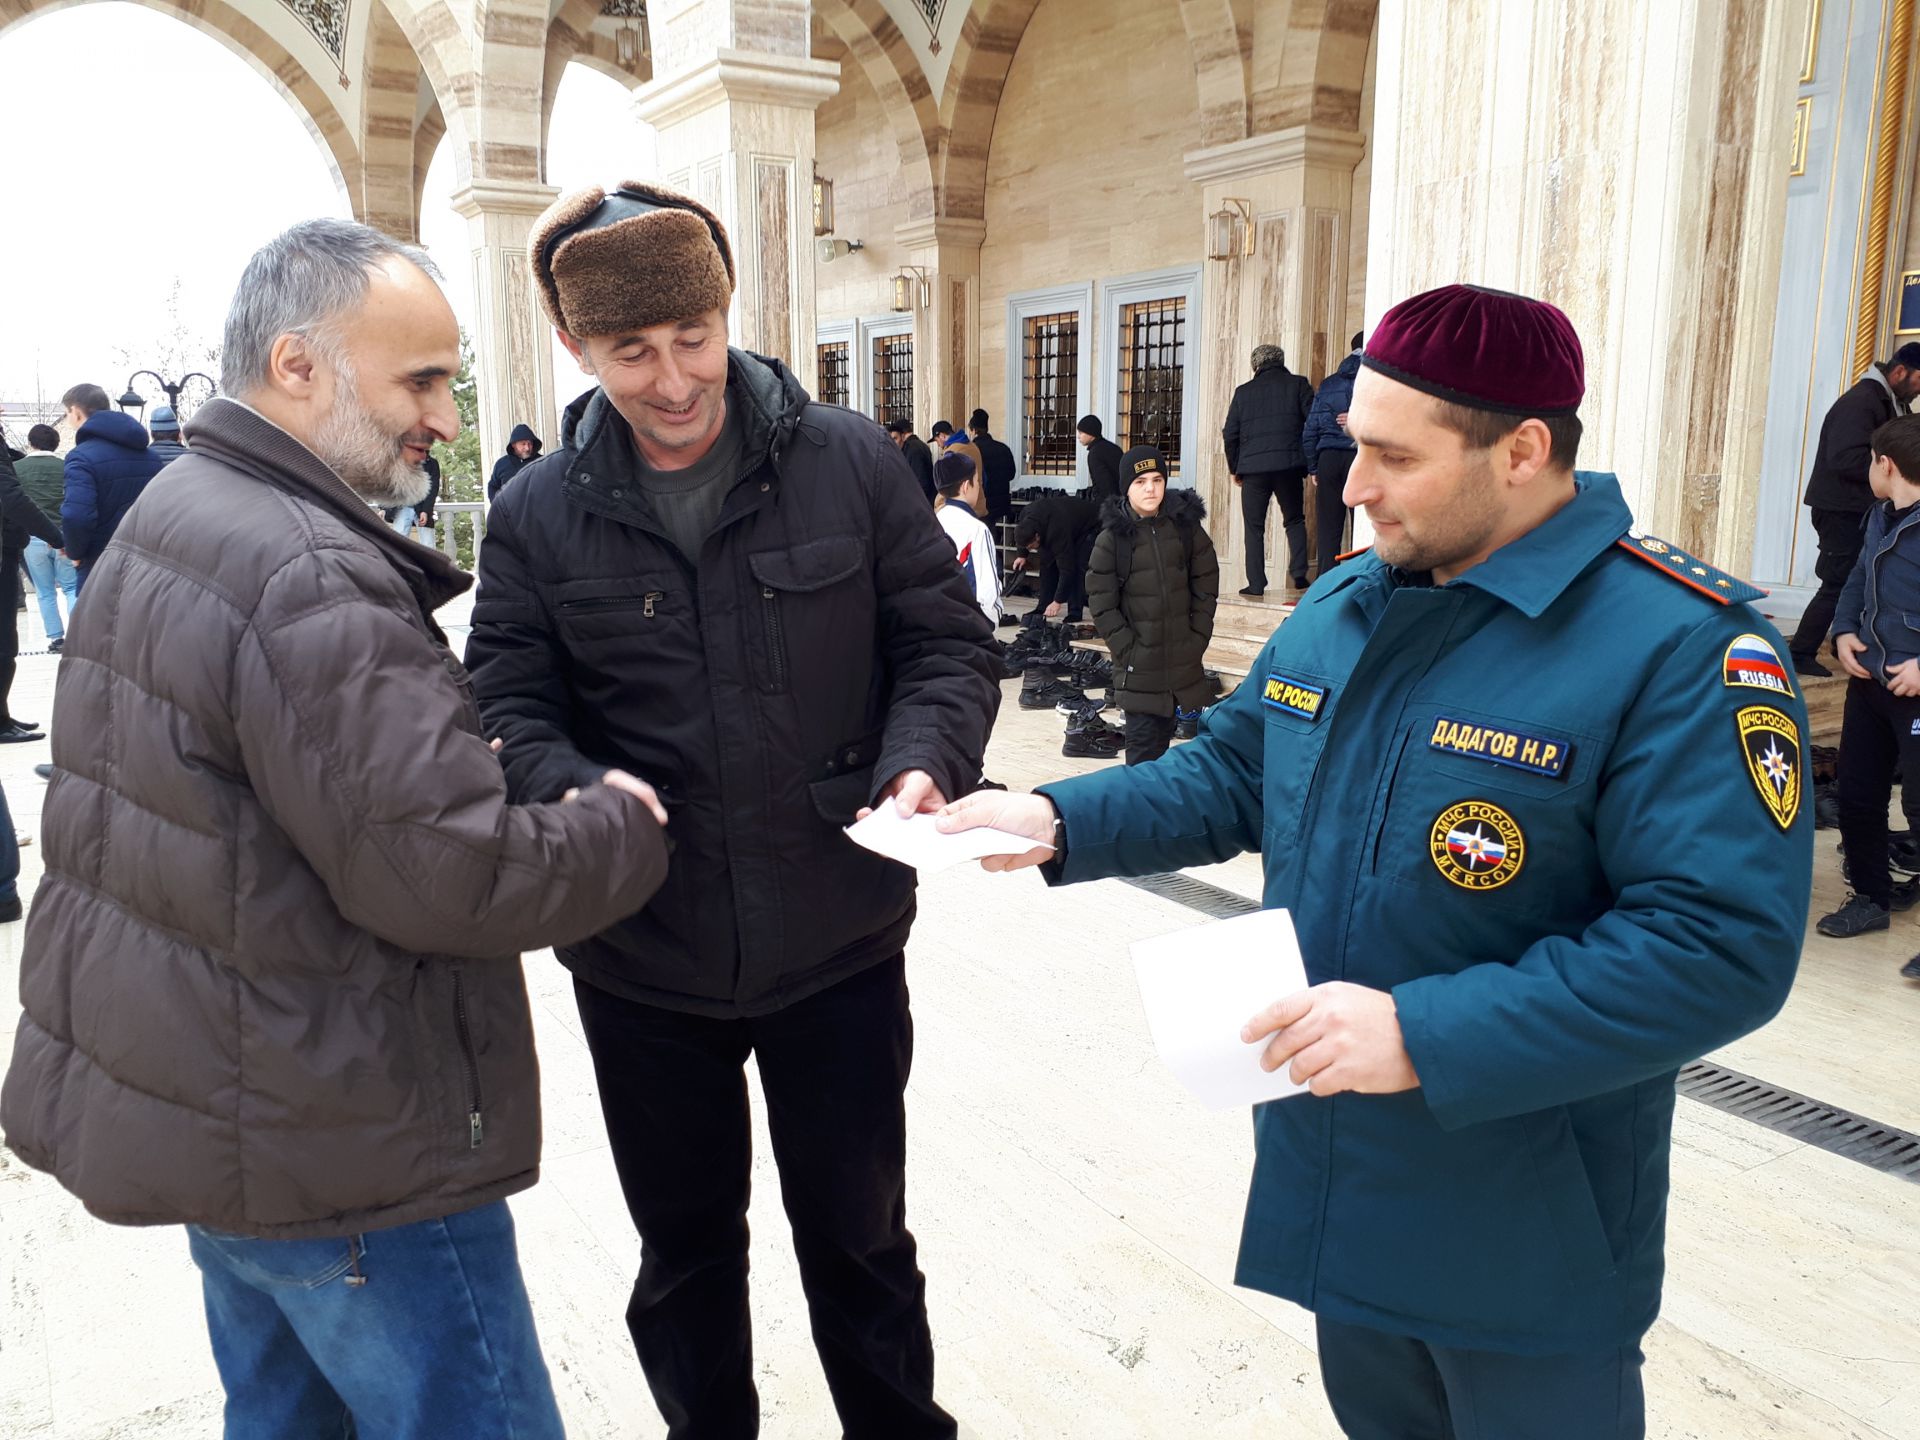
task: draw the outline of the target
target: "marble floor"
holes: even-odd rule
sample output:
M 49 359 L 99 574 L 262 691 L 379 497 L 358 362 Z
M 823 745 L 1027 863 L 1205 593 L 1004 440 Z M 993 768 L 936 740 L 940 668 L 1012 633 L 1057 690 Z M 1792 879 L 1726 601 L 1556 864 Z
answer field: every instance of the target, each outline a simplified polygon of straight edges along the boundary
M 1189 1100 L 1154 1059 L 1128 973 L 1127 942 L 1199 922 L 1189 909 L 1114 881 L 1048 893 L 1033 874 L 993 878 L 968 867 L 926 884 L 910 959 L 918 1044 L 910 1099 L 910 1220 L 920 1240 L 944 1401 L 982 1439 L 1337 1436 L 1318 1385 L 1310 1316 L 1229 1283 L 1252 1142 L 1245 1114 L 1213 1115 Z M 1647 1344 L 1651 1434 L 1669 1440 L 1920 1438 L 1920 1188 L 1683 1099 L 1678 1112 L 1666 1311 Z M 0 1155 L 0 1435 L 12 1440 L 180 1440 L 217 1434 L 220 1398 L 181 1232 L 111 1228 L 93 1221 L 55 1184 Z M 543 1184 L 515 1200 L 526 1273 L 570 1434 L 578 1439 L 662 1435 L 620 1320 L 638 1251 L 609 1160 L 592 1074 L 564 973 L 546 953 L 527 959 L 542 1058 L 548 1136 Z M 1920 989 L 1895 973 L 1920 942 L 1920 914 L 1882 935 L 1842 944 L 1809 935 L 1799 985 L 1782 1016 L 1722 1056 L 1732 1067 L 1905 1128 L 1920 1128 Z M 838 1434 L 811 1343 L 773 1170 L 762 1146 L 754 1205 L 756 1349 L 768 1440 L 809 1440 Z M 988 772 L 1017 787 L 1097 764 L 1060 759 L 1058 717 L 1018 711 L 1010 685 Z M 45 743 L 0 747 L 0 777 L 20 830 L 37 829 Z M 15 711 L 48 720 L 56 660 L 27 655 L 14 690 Z M 1258 865 L 1246 858 L 1199 872 L 1216 884 L 1257 894 Z M 1839 896 L 1830 832 L 1823 833 L 1815 913 Z M 22 925 L 0 927 L 0 986 L 11 997 Z M 16 1010 L 0 1006 L 0 1045 L 9 1054 Z M 40 873 L 37 845 L 23 852 L 26 893 Z

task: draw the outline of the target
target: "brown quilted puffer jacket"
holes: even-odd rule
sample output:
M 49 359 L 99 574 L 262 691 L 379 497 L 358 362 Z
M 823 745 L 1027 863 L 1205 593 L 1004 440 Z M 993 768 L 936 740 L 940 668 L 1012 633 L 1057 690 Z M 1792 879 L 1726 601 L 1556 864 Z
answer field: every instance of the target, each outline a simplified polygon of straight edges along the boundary
M 584 938 L 642 908 L 666 873 L 664 835 L 633 797 L 596 785 L 571 803 L 510 806 L 500 763 L 485 744 L 466 676 L 430 613 L 470 582 L 439 554 L 401 538 L 299 442 L 242 404 L 215 399 L 188 426 L 192 449 L 151 483 L 87 578 L 58 675 L 53 777 L 44 809 L 45 876 L 32 903 L 20 968 L 23 1015 L 0 1103 L 7 1143 L 29 1164 L 51 1172 L 101 1219 L 132 1224 L 188 1222 L 272 1239 L 347 1234 L 441 1216 L 490 1202 L 535 1182 L 540 1142 L 537 1069 L 519 951 Z

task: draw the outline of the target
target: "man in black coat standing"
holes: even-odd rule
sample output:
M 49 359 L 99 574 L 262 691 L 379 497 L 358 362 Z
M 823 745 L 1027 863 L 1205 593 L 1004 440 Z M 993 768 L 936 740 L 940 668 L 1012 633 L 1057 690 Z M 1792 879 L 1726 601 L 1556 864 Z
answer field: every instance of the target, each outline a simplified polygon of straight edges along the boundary
M 814 403 L 781 363 L 728 347 L 726 317 L 736 270 L 724 226 L 694 199 L 635 182 L 565 194 L 535 225 L 530 246 L 542 307 L 597 388 L 568 407 L 559 448 L 516 475 L 492 508 L 468 653 L 477 699 L 516 800 L 555 800 L 615 764 L 651 782 L 667 807 L 673 855 L 664 887 L 640 913 L 558 955 L 573 973 L 616 1166 L 643 1251 L 626 1322 L 670 1436 L 745 1440 L 759 1428 L 747 1298 L 750 1122 L 744 1064 L 754 1054 L 816 1345 L 846 1436 L 952 1440 L 956 1425 L 937 1403 L 923 1280 L 905 1218 L 905 1091 L 913 1048 L 903 956 L 915 908 L 913 871 L 857 846 L 842 830 L 871 805 L 927 812 L 976 787 L 999 694 L 997 649 L 949 541 L 882 428 L 851 410 Z
M 969 431 L 982 458 L 983 470 L 982 480 L 986 512 L 983 518 L 992 533 L 999 534 L 995 527 L 1012 516 L 1011 489 L 1018 472 L 1017 461 L 1010 447 L 989 433 L 989 414 L 983 409 L 976 409 L 969 418 Z
M 1289 582 L 1296 590 L 1306 588 L 1308 561 L 1304 508 L 1304 483 L 1310 461 L 1303 448 L 1302 437 L 1313 398 L 1313 388 L 1305 378 L 1288 370 L 1281 347 L 1262 344 L 1252 352 L 1253 378 L 1236 389 L 1222 431 L 1229 473 L 1241 489 L 1247 581 L 1240 595 L 1259 597 L 1267 587 L 1264 525 L 1270 500 L 1278 500 L 1286 535 Z
M 1875 502 L 1867 475 L 1871 459 L 1870 437 L 1880 425 L 1904 412 L 1920 390 L 1920 343 L 1911 342 L 1900 347 L 1889 361 L 1875 363 L 1866 375 L 1834 402 L 1823 420 L 1804 502 L 1811 510 L 1818 541 L 1815 572 L 1820 584 L 1788 646 L 1797 673 L 1825 677 L 1833 673 L 1816 658 L 1827 639 L 1842 589 L 1860 554 L 1864 516 Z
M 1090 486 L 1089 498 L 1096 512 L 1109 500 L 1121 495 L 1120 474 L 1122 452 L 1119 446 L 1104 436 L 1102 422 L 1098 416 L 1090 414 L 1081 418 L 1077 425 L 1077 440 L 1086 449 Z
M 890 437 L 901 452 L 930 506 L 935 501 L 936 489 L 933 474 L 933 457 L 927 443 L 914 434 L 911 421 L 904 417 L 895 417 L 887 426 Z

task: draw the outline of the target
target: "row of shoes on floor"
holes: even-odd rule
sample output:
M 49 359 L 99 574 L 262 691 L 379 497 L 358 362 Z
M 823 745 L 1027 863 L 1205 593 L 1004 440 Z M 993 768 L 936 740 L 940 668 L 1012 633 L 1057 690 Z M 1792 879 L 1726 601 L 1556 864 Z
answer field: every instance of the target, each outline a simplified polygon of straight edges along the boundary
M 1024 624 L 1018 637 L 1003 649 L 1003 675 L 1023 678 L 1017 704 L 1025 710 L 1053 709 L 1066 719 L 1062 753 L 1067 758 L 1117 759 L 1125 750 L 1124 730 L 1103 718 L 1103 712 L 1114 707 L 1113 665 L 1109 656 L 1072 646 L 1070 628 L 1041 622 Z M 1176 722 L 1175 738 L 1190 739 L 1198 734 L 1198 711 L 1181 711 Z M 1209 670 L 1217 692 L 1220 678 Z M 1094 688 L 1105 691 L 1101 697 L 1088 694 Z
M 1888 866 L 1895 877 L 1890 890 L 1890 905 L 1884 907 L 1868 896 L 1850 890 L 1841 908 L 1820 918 L 1815 927 L 1819 933 L 1830 938 L 1854 938 L 1864 934 L 1890 929 L 1892 914 L 1905 912 L 1920 904 L 1920 841 L 1911 830 L 1889 833 Z M 1920 953 L 1903 963 L 1900 973 L 1905 979 L 1920 980 Z M 1841 855 L 1843 875 L 1850 887 L 1853 882 L 1843 843 L 1836 847 Z

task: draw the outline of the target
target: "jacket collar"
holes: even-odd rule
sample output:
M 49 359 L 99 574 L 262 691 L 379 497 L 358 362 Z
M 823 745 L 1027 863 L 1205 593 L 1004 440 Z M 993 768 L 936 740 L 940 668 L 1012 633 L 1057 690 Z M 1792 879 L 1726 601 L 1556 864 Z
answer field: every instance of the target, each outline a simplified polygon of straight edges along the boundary
M 1458 576 L 1450 585 L 1476 588 L 1518 609 L 1531 619 L 1540 617 L 1590 564 L 1631 530 L 1633 520 L 1614 474 L 1601 472 L 1575 472 L 1575 498 L 1538 527 L 1494 552 L 1487 560 Z M 1405 577 L 1370 552 L 1363 562 L 1347 568 L 1318 600 L 1333 597 L 1361 580 L 1403 581 Z
M 1877 384 L 1885 393 L 1897 414 L 1904 413 L 1904 408 L 1893 391 L 1883 362 L 1875 362 L 1862 380 L 1869 380 Z
M 373 545 L 403 575 L 428 614 L 470 588 L 474 580 L 439 552 L 410 541 L 393 532 L 376 511 L 300 441 L 248 405 L 227 397 L 216 397 L 199 406 L 184 432 L 193 449 L 323 507 Z
M 778 471 L 780 456 L 800 426 L 801 414 L 810 397 L 780 361 L 730 347 L 726 402 L 740 407 L 745 423 L 744 455 L 771 460 Z M 603 390 L 597 387 L 569 404 L 563 418 L 561 448 L 575 452 L 567 471 L 571 474 L 598 448 L 611 444 L 616 454 L 631 444 L 630 436 L 620 435 L 618 427 L 624 424 Z

